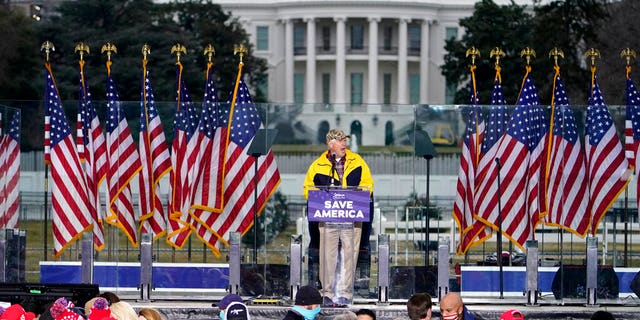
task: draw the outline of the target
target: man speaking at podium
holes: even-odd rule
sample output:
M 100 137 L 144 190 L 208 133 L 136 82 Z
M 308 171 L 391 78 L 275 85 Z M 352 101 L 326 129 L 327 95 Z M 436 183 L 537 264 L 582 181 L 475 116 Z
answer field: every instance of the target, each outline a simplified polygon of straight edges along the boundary
M 330 305 L 337 304 L 344 305 L 351 304 L 353 300 L 354 280 L 362 230 L 362 222 L 348 222 L 333 221 L 329 222 L 310 222 L 309 226 L 310 238 L 310 248 L 314 249 L 314 245 L 319 245 L 319 279 L 322 287 L 320 291 L 323 297 L 323 305 Z M 359 188 L 369 191 L 370 196 L 373 191 L 373 181 L 369 167 L 361 156 L 347 149 L 347 140 L 351 137 L 339 129 L 331 129 L 326 136 L 328 150 L 324 152 L 310 165 L 304 181 L 304 194 L 308 201 L 310 189 L 325 188 Z M 340 255 L 341 266 L 338 271 L 338 255 Z M 339 252 L 339 242 L 342 247 Z

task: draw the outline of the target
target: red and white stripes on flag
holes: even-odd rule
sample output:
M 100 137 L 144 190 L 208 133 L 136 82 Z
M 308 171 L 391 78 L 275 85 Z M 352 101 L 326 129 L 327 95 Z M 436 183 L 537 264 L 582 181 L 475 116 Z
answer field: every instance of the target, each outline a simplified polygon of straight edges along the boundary
M 460 242 L 457 249 L 458 254 L 464 254 L 470 245 L 469 241 L 464 241 L 466 234 L 472 226 L 474 222 L 475 194 L 476 171 L 479 158 L 480 146 L 484 129 L 481 110 L 479 106 L 470 106 L 468 114 L 467 127 L 465 138 L 462 147 L 457 185 L 457 192 L 454 204 L 454 218 L 458 224 L 460 231 Z
M 638 168 L 636 164 L 636 154 L 638 150 L 638 146 L 640 145 L 640 96 L 633 81 L 630 76 L 631 67 L 627 65 L 626 80 L 626 101 L 625 124 L 625 154 L 631 169 Z
M 257 158 L 258 164 L 257 176 L 258 184 L 254 184 L 256 158 L 246 154 L 248 148 L 261 124 L 260 116 L 250 96 L 248 89 L 240 75 L 237 93 L 235 95 L 235 105 L 231 106 L 230 115 L 228 119 L 229 135 L 225 159 L 224 188 L 224 207 L 223 211 L 210 226 L 225 244 L 228 244 L 231 232 L 237 232 L 244 234 L 254 223 L 253 209 L 255 204 L 258 214 L 262 211 L 280 183 L 280 175 L 272 151 L 269 151 L 267 155 Z M 257 188 L 257 204 L 254 200 L 254 192 Z
M 67 119 L 62 109 L 60 98 L 56 87 L 50 65 L 46 64 L 47 73 L 45 95 L 44 99 L 45 105 L 45 117 L 48 121 L 46 126 L 45 137 L 50 137 L 49 143 L 50 149 L 49 157 L 51 166 L 52 188 L 52 222 L 54 249 L 54 257 L 59 257 L 67 247 L 80 237 L 83 232 L 91 228 L 91 222 L 88 216 L 89 206 L 85 176 L 76 150 L 75 145 Z
M 467 117 L 465 134 L 462 146 L 456 189 L 456 195 L 454 203 L 453 216 L 458 225 L 460 232 L 460 241 L 457 250 L 457 254 L 464 254 L 470 245 L 471 240 L 465 241 L 465 236 L 472 227 L 475 220 L 475 196 L 477 167 L 480 159 L 480 148 L 484 132 L 485 120 L 481 109 L 478 105 L 477 92 L 475 82 L 475 66 L 471 66 L 471 73 L 472 80 L 471 85 L 472 96 L 471 97 L 471 106 L 465 107 Z
M 636 177 L 636 194 L 640 189 L 640 181 L 639 177 L 640 167 L 640 157 L 638 156 L 640 141 L 640 94 L 630 76 L 631 67 L 627 65 L 626 106 L 625 137 L 626 147 L 625 153 L 631 169 L 633 169 Z M 640 209 L 640 197 L 636 197 L 637 199 L 636 205 Z
M 176 83 L 177 91 L 176 108 L 174 120 L 174 136 L 171 148 L 171 158 L 172 170 L 170 176 L 171 193 L 169 199 L 169 218 L 167 232 L 167 243 L 176 248 L 181 249 L 186 242 L 192 230 L 192 221 L 189 211 L 191 205 L 192 179 L 193 165 L 197 156 L 195 151 L 196 141 L 192 139 L 198 124 L 198 117 L 189 92 L 182 78 L 183 65 L 177 61 L 176 66 Z
M 202 112 L 197 132 L 194 140 L 197 142 L 195 148 L 196 155 L 193 174 L 194 179 L 191 205 L 191 209 L 197 209 L 216 212 L 222 212 L 222 185 L 225 144 L 223 140 L 226 136 L 226 128 L 221 127 L 220 122 L 220 108 L 217 96 L 218 95 L 212 74 L 212 70 L 208 67 L 207 76 L 207 82 L 205 90 L 205 95 L 202 106 Z
M 506 131 L 507 122 L 509 116 L 501 85 L 501 81 L 500 68 L 496 68 L 496 75 L 491 100 L 491 105 L 485 127 L 479 154 L 479 162 L 477 166 L 475 180 L 475 186 L 479 186 L 481 181 L 485 178 L 490 167 L 496 157 L 498 150 L 498 143 Z M 473 223 L 460 241 L 460 249 L 459 253 L 464 253 L 471 247 L 479 244 L 491 237 L 493 232 L 491 226 L 478 219 L 478 214 L 474 211 Z M 476 201 L 474 197 L 474 206 Z
M 16 110 L 13 115 L 7 134 L 0 139 L 0 152 L 1 156 L 0 163 L 0 173 L 2 176 L 2 183 L 0 191 L 0 228 L 17 229 L 19 225 L 20 193 L 19 191 L 20 171 L 20 110 Z
M 552 106 L 551 138 L 549 148 L 548 177 L 546 195 L 548 206 L 547 214 L 545 218 L 546 224 L 562 228 L 582 237 L 586 235 L 589 227 L 588 200 L 588 182 L 586 178 L 586 168 L 584 151 L 582 147 L 574 114 L 569 107 L 569 101 L 563 84 L 559 75 L 559 68 L 557 67 L 554 79 L 554 88 Z
M 84 74 L 84 61 L 80 62 L 80 79 L 79 96 L 78 119 L 78 129 L 77 146 L 81 161 L 83 163 L 87 181 L 87 193 L 89 201 L 89 215 L 93 224 L 94 248 L 99 251 L 104 248 L 104 223 L 106 216 L 101 210 L 100 195 L 100 186 L 106 176 L 107 168 L 107 151 L 105 137 L 96 111 L 93 105 L 90 92 L 86 84 Z
M 624 152 L 610 113 L 606 105 L 595 76 L 595 70 L 593 70 L 592 87 L 587 109 L 586 128 L 586 161 L 589 185 L 589 197 L 591 213 L 590 233 L 595 235 L 600 222 L 610 207 L 626 187 L 631 175 Z
M 139 202 L 141 214 L 141 232 L 146 233 L 151 233 L 154 240 L 166 233 L 166 222 L 168 218 L 165 213 L 165 209 L 160 197 L 160 180 L 171 171 L 171 161 L 168 147 L 156 106 L 150 79 L 146 67 L 147 60 L 143 60 L 143 78 L 141 98 L 141 109 L 139 146 L 142 168 L 139 177 Z
M 110 70 L 110 60 L 107 64 L 108 73 L 107 80 L 107 152 L 109 165 L 107 183 L 109 198 L 109 206 L 110 214 L 107 218 L 107 222 L 118 226 L 125 234 L 134 247 L 138 245 L 138 228 L 139 214 L 134 210 L 130 182 L 141 169 L 141 165 L 139 155 L 131 135 L 123 109 L 120 104 L 118 94 Z
M 546 155 L 545 142 L 548 128 L 548 124 L 543 111 L 539 104 L 537 91 L 529 75 L 530 66 L 527 70 L 517 105 L 511 117 L 506 133 L 499 143 L 498 152 L 496 156 L 499 162 L 493 161 L 490 166 L 486 178 L 480 184 L 478 190 L 477 210 L 479 219 L 497 229 L 501 225 L 503 234 L 523 250 L 526 240 L 534 239 L 534 231 L 542 213 L 546 212 L 543 191 Z M 498 188 L 498 174 L 501 178 L 499 190 Z
M 199 126 L 193 139 L 196 143 L 195 150 L 196 156 L 192 171 L 193 182 L 190 215 L 196 222 L 196 235 L 218 256 L 219 252 L 217 245 L 217 236 L 206 227 L 207 222 L 201 220 L 203 216 L 216 215 L 222 212 L 223 192 L 223 175 L 226 132 L 226 128 L 220 126 L 221 111 L 218 99 L 218 94 L 212 73 L 212 63 L 209 63 L 207 69 L 207 78 Z

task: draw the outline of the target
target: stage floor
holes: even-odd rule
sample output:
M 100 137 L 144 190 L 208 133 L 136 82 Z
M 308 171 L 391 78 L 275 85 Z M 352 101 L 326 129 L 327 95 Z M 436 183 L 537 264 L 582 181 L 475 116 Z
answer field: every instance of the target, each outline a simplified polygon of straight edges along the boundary
M 591 306 L 584 305 L 584 301 L 574 300 L 558 300 L 540 301 L 540 305 L 534 306 L 526 306 L 524 299 L 483 300 L 474 298 L 475 299 L 464 299 L 470 311 L 476 315 L 476 319 L 499 319 L 501 313 L 510 309 L 517 309 L 523 312 L 527 320 L 574 319 L 589 319 L 592 313 L 598 310 L 606 310 L 613 313 L 615 320 L 640 319 L 640 300 L 632 299 L 609 301 L 598 301 L 599 305 Z M 159 300 L 148 302 L 141 302 L 134 300 L 128 300 L 136 310 L 145 307 L 153 307 L 160 311 L 164 316 L 166 320 L 204 320 L 219 319 L 217 309 L 211 306 L 212 301 L 189 301 Z M 323 308 L 320 319 L 329 319 L 348 310 L 355 312 L 360 309 L 366 308 L 374 311 L 380 320 L 407 319 L 405 301 L 394 301 L 387 305 L 379 305 L 374 302 L 357 301 L 357 303 L 345 308 Z M 248 303 L 249 308 L 252 319 L 281 320 L 291 306 L 257 305 Z M 432 319 L 440 319 L 439 307 L 435 304 Z

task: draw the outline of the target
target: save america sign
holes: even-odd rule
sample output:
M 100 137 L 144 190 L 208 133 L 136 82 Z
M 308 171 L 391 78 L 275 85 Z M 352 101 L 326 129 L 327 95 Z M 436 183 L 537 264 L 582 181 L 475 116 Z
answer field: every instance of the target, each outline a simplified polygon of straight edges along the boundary
M 370 191 L 342 189 L 326 189 L 324 190 L 310 190 L 309 193 L 307 213 L 309 221 L 326 222 L 368 222 L 370 219 Z

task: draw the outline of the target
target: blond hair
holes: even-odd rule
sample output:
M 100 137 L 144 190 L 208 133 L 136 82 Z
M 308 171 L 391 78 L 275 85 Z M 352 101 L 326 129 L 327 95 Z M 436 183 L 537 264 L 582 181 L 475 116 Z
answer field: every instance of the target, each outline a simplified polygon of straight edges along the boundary
M 143 317 L 148 320 L 164 320 L 162 316 L 156 309 L 152 308 L 143 308 L 139 310 L 138 315 Z
M 118 301 L 120 302 L 112 303 L 110 307 L 112 317 L 118 320 L 138 320 L 138 315 L 130 304 L 124 301 Z

